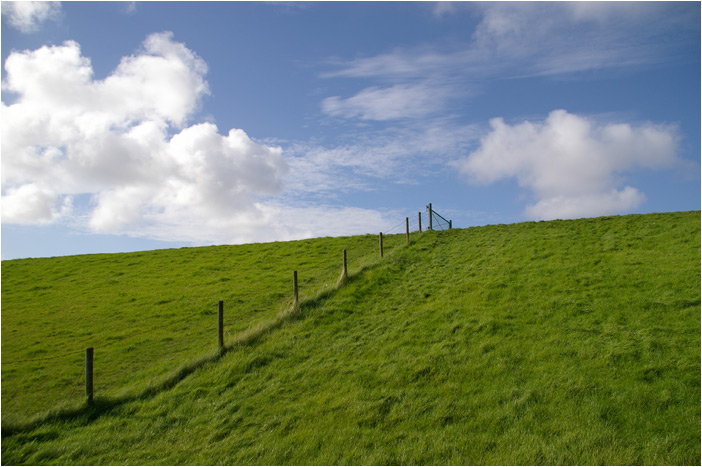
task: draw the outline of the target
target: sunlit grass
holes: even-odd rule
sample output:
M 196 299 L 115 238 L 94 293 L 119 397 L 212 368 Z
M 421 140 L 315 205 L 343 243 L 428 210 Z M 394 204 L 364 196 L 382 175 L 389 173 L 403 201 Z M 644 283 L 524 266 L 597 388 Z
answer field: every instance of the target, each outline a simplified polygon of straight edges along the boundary
M 336 282 L 342 267 L 342 249 L 347 248 L 352 271 L 376 259 L 378 252 L 373 235 L 251 245 L 192 248 L 121 254 L 97 255 L 6 261 L 2 263 L 2 422 L 20 421 L 58 407 L 79 405 L 84 397 L 84 352 L 86 347 L 95 347 L 95 383 L 97 393 L 111 397 L 139 392 L 149 385 L 160 384 L 161 379 L 185 362 L 217 348 L 217 302 L 223 299 L 225 308 L 225 342 L 231 344 L 243 333 L 250 333 L 252 328 L 265 327 L 292 302 L 292 272 L 299 269 L 300 299 L 312 297 Z
M 172 382 L 167 381 L 166 363 L 145 366 L 156 369 L 158 384 L 131 397 L 98 398 L 95 405 L 39 418 L 5 420 L 6 346 L 5 295 L 7 270 L 3 262 L 3 463 L 130 464 L 700 464 L 700 213 L 694 212 L 491 226 L 413 236 L 412 246 L 404 247 L 404 235 L 390 240 L 395 245 L 381 262 L 377 257 L 377 237 L 311 240 L 307 246 L 330 243 L 314 264 L 327 264 L 322 258 L 327 253 L 332 266 L 323 266 L 296 309 L 284 297 L 272 297 L 266 319 L 250 320 L 233 335 L 223 356 L 199 347 L 170 367 Z M 341 248 L 357 240 L 365 264 L 350 267 L 350 277 L 337 288 Z M 298 266 L 280 258 L 281 288 L 289 291 L 288 271 Z M 186 251 L 196 263 L 198 249 L 174 251 L 167 264 Z M 104 269 L 114 268 L 112 255 L 97 262 Z M 216 343 L 214 330 L 202 340 L 212 343 Z M 125 378 L 126 383 L 142 389 L 142 384 Z M 209 323 L 217 309 L 205 316 Z M 259 291 L 274 289 L 261 284 Z

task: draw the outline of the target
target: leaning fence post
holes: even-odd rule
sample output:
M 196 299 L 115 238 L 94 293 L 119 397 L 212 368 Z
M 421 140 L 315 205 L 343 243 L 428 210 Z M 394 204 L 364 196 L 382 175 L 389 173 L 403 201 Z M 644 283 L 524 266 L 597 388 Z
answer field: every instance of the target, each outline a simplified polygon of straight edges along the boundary
M 223 301 L 219 301 L 218 304 L 218 346 L 221 351 L 224 347 L 223 328 Z
M 408 245 L 410 240 L 409 233 L 409 219 L 410 218 L 406 217 L 406 242 Z
M 379 248 L 380 256 L 382 259 L 383 255 L 383 236 L 381 231 L 379 234 Z
M 297 271 L 294 271 L 293 276 L 293 280 L 294 304 L 298 304 L 298 284 Z
M 419 233 L 422 233 L 422 227 L 421 216 L 421 212 L 422 211 L 418 212 L 418 217 Z
M 91 347 L 86 348 L 85 357 L 85 367 L 86 387 L 86 391 L 87 403 L 89 404 L 93 403 L 93 354 L 94 349 Z

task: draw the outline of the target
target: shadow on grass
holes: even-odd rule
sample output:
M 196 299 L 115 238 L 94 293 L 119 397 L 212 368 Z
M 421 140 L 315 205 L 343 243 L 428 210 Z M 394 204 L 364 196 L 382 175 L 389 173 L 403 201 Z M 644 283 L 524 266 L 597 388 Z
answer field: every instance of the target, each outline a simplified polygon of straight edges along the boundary
M 34 429 L 47 423 L 72 421 L 84 423 L 89 423 L 117 409 L 124 404 L 150 398 L 175 386 L 197 370 L 211 363 L 215 363 L 227 354 L 243 346 L 255 346 L 271 333 L 286 323 L 303 319 L 310 311 L 318 308 L 335 295 L 340 288 L 357 281 L 367 272 L 380 266 L 381 261 L 362 267 L 352 274 L 342 275 L 335 285 L 318 293 L 315 297 L 305 299 L 287 306 L 273 320 L 248 329 L 235 338 L 233 342 L 214 352 L 209 353 L 182 365 L 175 371 L 159 382 L 148 386 L 140 391 L 114 397 L 96 396 L 93 401 L 56 408 L 25 422 L 2 423 L 1 434 L 2 438 L 14 436 Z
M 56 422 L 77 421 L 88 423 L 108 413 L 122 405 L 131 402 L 150 398 L 163 391 L 170 389 L 198 369 L 209 363 L 217 361 L 235 347 L 229 346 L 215 352 L 205 355 L 197 359 L 182 365 L 175 371 L 158 383 L 150 385 L 139 392 L 114 397 L 104 396 L 96 396 L 92 402 L 85 402 L 53 409 L 27 422 L 11 423 L 2 423 L 2 438 L 12 436 L 23 432 L 30 431 L 46 423 Z
M 303 319 L 310 311 L 318 308 L 335 295 L 338 290 L 344 286 L 351 284 L 359 280 L 367 272 L 380 266 L 382 264 L 378 262 L 372 264 L 363 266 L 357 271 L 352 274 L 341 275 L 336 284 L 320 292 L 314 297 L 302 300 L 296 304 L 292 303 L 280 312 L 274 320 L 260 324 L 245 331 L 236 338 L 232 347 L 245 346 L 249 346 L 257 344 L 269 334 L 279 328 L 287 322 L 295 321 Z

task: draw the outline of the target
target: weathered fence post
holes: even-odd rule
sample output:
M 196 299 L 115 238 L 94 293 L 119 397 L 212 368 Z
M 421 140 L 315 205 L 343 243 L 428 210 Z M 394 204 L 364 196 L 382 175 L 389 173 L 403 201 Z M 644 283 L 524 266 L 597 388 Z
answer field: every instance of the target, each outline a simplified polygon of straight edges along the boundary
M 294 304 L 296 305 L 298 302 L 298 284 L 297 271 L 294 271 L 293 276 L 293 280 Z
M 221 351 L 224 347 L 223 328 L 223 310 L 224 308 L 223 301 L 220 300 L 218 303 L 218 346 Z
M 452 229 L 452 220 L 449 220 L 449 230 Z
M 406 242 L 408 245 L 410 241 L 409 232 L 409 219 L 410 218 L 406 217 Z
M 346 278 L 347 276 L 347 251 L 345 248 L 343 251 L 343 265 L 342 278 Z
M 433 225 L 432 216 L 433 218 L 432 211 L 432 205 L 430 202 L 427 207 L 428 207 L 429 223 L 428 230 L 433 230 Z
M 422 233 L 422 227 L 421 216 L 421 212 L 418 212 L 418 217 L 419 233 Z
M 383 255 L 383 235 L 381 231 L 379 234 L 379 248 L 380 256 L 382 259 Z
M 86 389 L 87 404 L 93 404 L 93 361 L 94 349 L 91 347 L 87 347 L 85 355 L 85 367 Z

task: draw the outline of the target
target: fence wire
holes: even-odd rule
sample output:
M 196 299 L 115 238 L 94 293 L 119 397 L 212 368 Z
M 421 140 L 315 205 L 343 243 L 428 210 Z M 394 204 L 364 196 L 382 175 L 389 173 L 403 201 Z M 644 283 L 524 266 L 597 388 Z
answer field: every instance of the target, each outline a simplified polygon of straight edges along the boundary
M 160 324 L 145 330 L 135 332 L 116 338 L 110 342 L 91 346 L 95 349 L 103 349 L 114 345 L 129 338 L 130 339 L 144 334 L 151 333 L 166 326 L 171 326 L 194 318 L 201 314 L 197 312 L 164 324 Z M 59 354 L 42 357 L 5 361 L 3 361 L 1 365 L 10 365 L 19 363 L 32 362 L 48 361 L 79 354 L 84 354 L 86 348 L 82 347 L 73 351 Z M 91 341 L 85 340 L 86 344 Z
M 448 230 L 450 227 L 449 221 L 448 221 L 441 216 L 436 213 L 437 212 L 432 212 L 432 230 Z
M 404 217 L 402 221 L 398 224 L 386 230 L 383 230 L 382 233 L 388 235 L 396 233 L 405 233 L 407 228 L 407 222 L 409 225 L 409 233 L 420 231 L 420 221 L 418 217 L 417 212 L 411 214 Z M 428 230 L 429 223 L 427 219 L 427 215 L 423 214 L 421 222 L 421 230 Z
M 452 226 L 451 221 L 446 219 L 433 209 L 430 211 L 428 205 L 426 211 L 428 215 L 431 214 L 431 230 L 438 230 L 440 231 L 445 230 L 449 230 Z M 427 225 L 427 229 L 429 229 L 429 225 Z
M 399 223 L 383 232 L 383 234 L 404 234 L 409 227 L 409 232 L 415 232 L 429 230 L 430 224 L 432 230 L 447 230 L 451 227 L 451 223 L 438 213 L 432 210 L 430 223 L 427 214 L 417 216 L 416 213 L 405 217 Z M 197 312 L 183 316 L 171 321 L 124 335 L 108 342 L 104 342 L 91 346 L 95 349 L 103 349 L 110 347 L 127 339 L 133 339 L 141 335 L 153 333 L 159 329 L 172 328 L 187 321 L 192 322 L 184 328 L 190 330 L 201 313 Z M 72 357 L 78 362 L 78 357 L 84 355 L 85 346 L 95 338 L 89 338 L 76 344 L 77 349 L 69 352 L 38 357 L 13 360 L 1 362 L 3 366 L 21 363 L 51 361 L 63 358 Z M 81 365 L 76 365 L 76 369 L 71 371 L 70 376 L 65 374 L 66 386 L 66 391 L 73 395 L 82 391 L 81 382 L 85 376 Z M 369 259 L 374 257 L 373 251 L 375 247 L 357 245 L 349 247 L 349 253 L 362 259 L 364 265 Z M 199 329 L 198 332 L 213 334 L 217 327 L 209 325 L 206 330 Z M 135 342 L 135 346 L 148 345 L 152 343 L 141 342 Z M 173 352 L 169 348 L 165 353 L 179 354 L 180 352 Z M 226 329 L 227 336 L 232 339 L 232 334 Z M 118 373 L 124 369 L 120 369 L 109 373 Z M 113 385 L 116 381 L 110 381 Z

